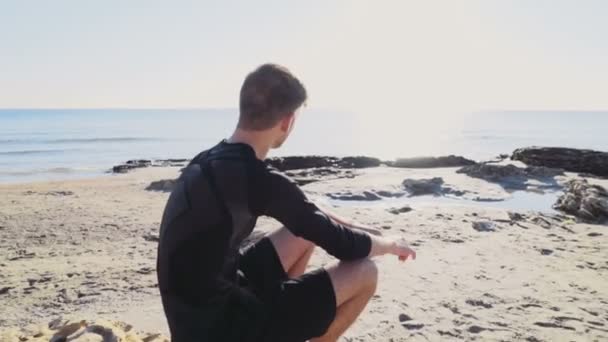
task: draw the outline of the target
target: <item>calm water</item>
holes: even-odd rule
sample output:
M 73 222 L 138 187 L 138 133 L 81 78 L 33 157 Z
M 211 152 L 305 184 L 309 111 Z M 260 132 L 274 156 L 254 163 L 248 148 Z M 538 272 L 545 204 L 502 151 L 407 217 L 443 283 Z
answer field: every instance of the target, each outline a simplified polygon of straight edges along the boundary
M 0 110 L 0 182 L 16 182 L 32 180 L 59 179 L 98 175 L 102 174 L 114 165 L 130 159 L 188 158 L 229 135 L 237 120 L 237 111 L 232 109 L 212 110 L 101 110 Z M 472 114 L 444 119 L 431 119 L 413 114 L 377 117 L 330 111 L 305 110 L 300 117 L 293 135 L 283 149 L 271 152 L 274 156 L 299 154 L 346 155 L 366 155 L 388 158 L 433 155 L 458 154 L 478 160 L 489 159 L 501 153 L 510 153 L 516 148 L 530 145 L 559 146 L 608 150 L 608 112 L 497 112 Z

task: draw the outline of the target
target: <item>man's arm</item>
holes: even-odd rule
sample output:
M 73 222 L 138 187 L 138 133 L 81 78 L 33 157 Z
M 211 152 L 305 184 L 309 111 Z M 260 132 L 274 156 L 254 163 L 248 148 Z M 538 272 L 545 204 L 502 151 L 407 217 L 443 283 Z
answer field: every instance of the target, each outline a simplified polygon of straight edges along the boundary
M 415 253 L 401 238 L 387 238 L 376 236 L 360 230 L 351 228 L 332 219 L 315 204 L 309 200 L 296 183 L 278 171 L 264 169 L 259 177 L 260 182 L 255 182 L 258 187 L 256 193 L 262 196 L 252 203 L 258 214 L 270 216 L 278 220 L 295 235 L 310 241 L 323 248 L 330 254 L 342 260 L 350 260 L 386 254 L 398 255 L 400 260 L 405 260 L 409 257 L 415 258 Z M 341 221 L 346 221 L 341 218 L 337 217 Z
M 270 169 L 261 169 L 257 181 L 253 183 L 257 188 L 254 193 L 256 197 L 250 202 L 254 213 L 273 217 L 279 221 L 296 236 L 301 237 L 312 242 L 340 260 L 354 260 L 370 256 L 372 242 L 369 234 L 359 230 L 351 229 L 335 221 L 329 217 L 311 201 L 307 197 L 294 181 L 277 171 Z
M 373 235 L 381 236 L 382 232 L 370 226 L 365 225 L 355 221 L 347 219 L 326 208 L 321 206 L 317 203 L 315 203 L 319 209 L 325 213 L 329 217 L 336 222 L 349 228 L 354 229 L 361 230 Z
M 329 218 L 348 228 L 362 230 L 375 236 L 370 236 L 372 242 L 369 257 L 377 256 L 387 254 L 393 254 L 398 256 L 400 261 L 404 261 L 411 257 L 412 259 L 416 259 L 416 252 L 412 249 L 409 246 L 405 240 L 400 238 L 381 238 L 382 232 L 376 229 L 342 217 L 324 207 L 317 205 Z

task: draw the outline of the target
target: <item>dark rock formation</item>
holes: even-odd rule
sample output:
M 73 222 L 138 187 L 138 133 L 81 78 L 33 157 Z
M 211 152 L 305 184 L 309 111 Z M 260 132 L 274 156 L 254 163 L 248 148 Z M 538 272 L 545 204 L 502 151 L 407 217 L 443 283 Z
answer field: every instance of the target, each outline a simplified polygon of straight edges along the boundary
M 342 158 L 322 156 L 292 156 L 290 157 L 280 157 L 270 158 L 265 161 L 266 163 L 275 168 L 282 171 L 315 168 L 362 168 L 375 167 L 380 166 L 381 162 L 378 158 L 365 157 L 361 156 L 355 157 L 346 157 Z
M 448 186 L 443 186 L 444 182 L 442 178 L 438 177 L 435 177 L 430 179 L 405 179 L 402 183 L 403 188 L 408 192 L 409 196 L 429 195 L 433 195 L 437 196 L 442 195 L 447 195 L 462 196 L 466 192 L 458 190 L 452 188 Z
M 326 180 L 330 180 L 344 178 L 353 178 L 357 175 L 351 170 L 344 170 L 331 167 L 333 168 L 315 168 L 300 170 L 296 170 L 286 171 L 285 173 L 294 180 L 297 184 L 301 186 L 312 183 L 317 181 Z
M 401 158 L 394 161 L 385 162 L 387 166 L 403 168 L 428 168 L 451 167 L 456 167 L 461 166 L 472 165 L 476 163 L 475 161 L 467 159 L 463 157 L 459 156 L 449 155 L 450 156 L 432 157 L 425 157 L 405 158 Z
M 493 232 L 497 230 L 497 225 L 490 221 L 478 221 L 476 222 L 472 222 L 472 226 L 474 230 L 481 232 Z
M 544 166 L 554 168 L 560 168 L 569 171 L 586 173 L 604 177 L 608 176 L 608 152 L 604 152 L 589 150 L 568 148 L 550 147 L 529 147 L 515 150 L 510 159 L 521 161 L 529 165 L 538 166 Z
M 397 208 L 391 208 L 387 210 L 390 213 L 396 215 L 398 215 L 402 213 L 406 213 L 412 211 L 413 209 L 409 206 L 405 206 Z
M 159 160 L 130 160 L 123 164 L 117 165 L 112 168 L 112 173 L 125 173 L 131 170 L 139 168 L 143 168 L 152 166 L 157 167 L 161 167 L 172 166 L 174 167 L 185 166 L 189 159 L 161 159 Z
M 321 168 L 330 169 L 355 169 L 377 167 L 383 164 L 394 167 L 405 168 L 421 168 L 454 167 L 476 164 L 474 161 L 458 156 L 453 156 L 405 158 L 384 162 L 377 158 L 362 156 L 351 156 L 342 158 L 327 156 L 316 156 L 294 156 L 269 158 L 265 160 L 267 164 L 281 171 Z M 125 173 L 134 169 L 155 166 L 185 166 L 189 160 L 182 159 L 145 160 L 130 160 L 123 164 L 117 165 L 112 168 L 111 172 L 116 173 Z
M 430 179 L 405 179 L 402 183 L 402 185 L 407 192 L 408 192 L 410 196 L 424 195 L 431 194 L 440 194 L 444 182 L 442 178 L 438 177 L 435 177 Z
M 499 165 L 483 163 L 466 166 L 457 170 L 456 173 L 463 173 L 471 177 L 483 179 L 492 182 L 498 183 L 506 189 L 515 190 L 523 190 L 528 189 L 527 179 L 533 178 L 538 180 L 546 185 L 540 186 L 535 185 L 537 189 L 555 188 L 559 187 L 555 181 L 554 177 L 558 175 L 563 175 L 563 170 L 534 166 L 525 168 L 521 168 L 514 165 Z
M 345 157 L 340 160 L 339 165 L 342 168 L 365 168 L 376 167 L 380 166 L 382 162 L 377 158 L 361 156 L 356 156 L 354 157 Z
M 602 222 L 608 219 L 608 191 L 601 186 L 589 184 L 586 180 L 575 179 L 568 182 L 564 194 L 558 198 L 557 202 L 553 206 L 554 208 L 576 216 L 588 222 Z

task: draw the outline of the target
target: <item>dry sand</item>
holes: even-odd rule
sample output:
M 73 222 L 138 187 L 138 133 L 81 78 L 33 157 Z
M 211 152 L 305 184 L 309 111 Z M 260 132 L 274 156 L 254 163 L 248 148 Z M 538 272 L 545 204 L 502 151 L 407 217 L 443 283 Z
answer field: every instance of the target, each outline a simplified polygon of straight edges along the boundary
M 458 204 L 430 201 L 411 203 L 412 211 L 397 214 L 389 213 L 389 206 L 376 204 L 333 206 L 337 213 L 377 227 L 386 235 L 402 235 L 416 247 L 417 261 L 402 263 L 390 256 L 377 258 L 381 272 L 378 290 L 365 312 L 344 337 L 342 341 L 419 341 L 458 340 L 597 341 L 608 340 L 608 233 L 606 226 L 578 223 L 565 216 L 519 211 L 521 218 L 487 202 L 462 201 Z M 155 273 L 156 244 L 154 240 L 168 193 L 144 190 L 151 181 L 176 177 L 178 168 L 147 168 L 127 174 L 102 177 L 96 179 L 0 185 L 0 341 L 50 340 L 66 324 L 87 340 L 100 340 L 103 331 L 110 332 L 126 341 L 161 341 L 168 333 L 160 302 Z M 466 196 L 501 199 L 510 197 L 500 186 L 455 173 L 453 169 L 419 170 L 377 168 L 357 171 L 357 178 L 316 182 L 303 187 L 314 198 L 325 198 L 325 194 L 344 191 L 397 190 L 403 178 L 442 177 L 449 186 L 469 192 Z M 319 267 L 333 260 L 318 249 L 310 267 Z M 258 229 L 268 231 L 279 227 L 272 219 L 261 219 Z M 494 231 L 477 231 L 478 222 Z M 608 181 L 593 180 L 607 188 Z

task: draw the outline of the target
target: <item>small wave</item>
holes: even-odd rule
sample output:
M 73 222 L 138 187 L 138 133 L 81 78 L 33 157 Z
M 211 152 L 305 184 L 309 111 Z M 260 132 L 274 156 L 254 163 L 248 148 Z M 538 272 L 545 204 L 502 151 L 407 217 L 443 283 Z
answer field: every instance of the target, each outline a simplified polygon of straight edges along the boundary
M 0 144 L 13 144 L 17 143 L 22 144 L 48 144 L 71 143 L 92 143 L 115 142 L 125 142 L 148 141 L 158 141 L 163 140 L 159 138 L 141 137 L 108 137 L 106 138 L 71 138 L 49 139 L 0 139 Z
M 26 176 L 46 174 L 80 174 L 97 173 L 101 173 L 103 169 L 91 167 L 54 167 L 52 168 L 47 168 L 25 169 L 0 170 L 0 176 Z
M 156 141 L 162 139 L 155 138 L 131 137 L 112 137 L 108 138 L 71 138 L 50 140 L 46 142 L 53 143 L 87 143 L 108 142 L 121 142 L 144 141 Z
M 68 150 L 62 149 L 48 149 L 46 150 L 28 150 L 10 151 L 6 151 L 0 152 L 0 156 L 5 155 L 27 155 L 44 154 L 61 153 L 66 151 Z

